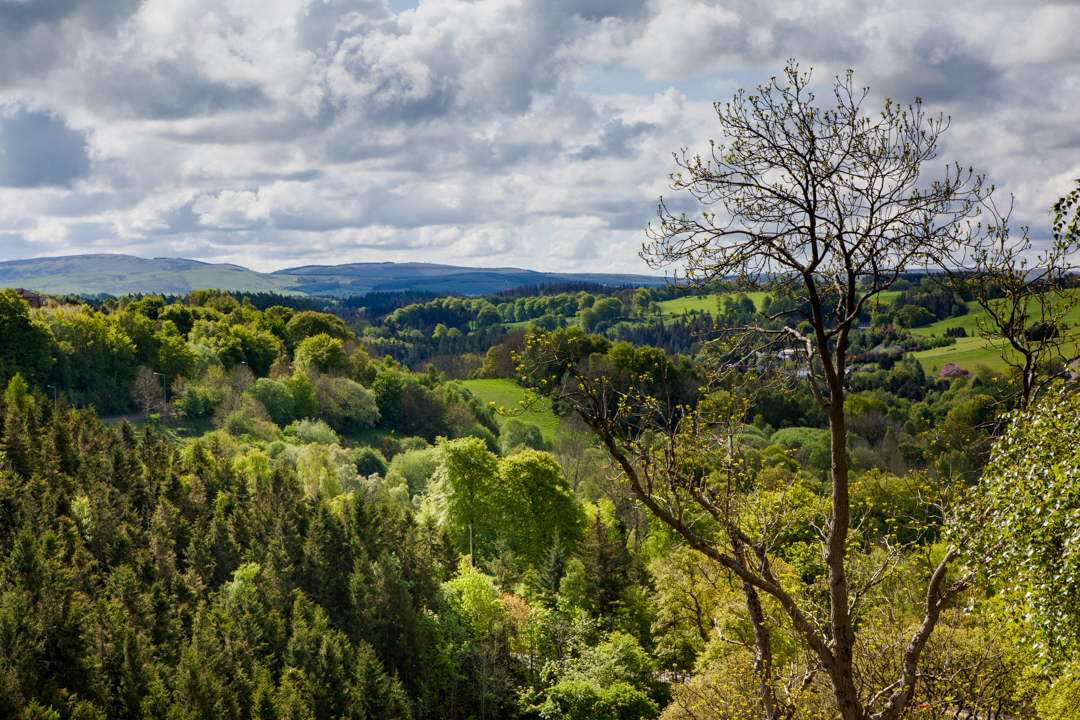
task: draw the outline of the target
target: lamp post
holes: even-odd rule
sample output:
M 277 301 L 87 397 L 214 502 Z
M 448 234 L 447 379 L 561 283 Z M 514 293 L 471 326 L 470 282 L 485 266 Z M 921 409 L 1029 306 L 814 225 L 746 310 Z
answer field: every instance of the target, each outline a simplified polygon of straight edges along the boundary
M 47 387 L 53 389 L 54 393 L 54 414 L 57 408 L 57 389 L 56 387 L 51 385 L 47 385 Z
M 163 379 L 163 417 L 167 417 L 167 391 L 166 378 L 165 374 L 161 373 L 154 372 L 153 374 L 157 376 L 161 376 Z

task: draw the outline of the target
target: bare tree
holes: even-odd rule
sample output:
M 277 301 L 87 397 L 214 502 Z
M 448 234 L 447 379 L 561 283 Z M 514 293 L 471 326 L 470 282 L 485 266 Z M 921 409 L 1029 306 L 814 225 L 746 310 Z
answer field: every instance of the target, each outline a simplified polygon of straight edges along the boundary
M 943 610 L 971 581 L 949 576 L 955 548 L 928 570 L 921 621 L 904 643 L 898 676 L 883 687 L 865 688 L 855 666 L 857 607 L 898 564 L 896 553 L 875 568 L 852 570 L 845 556 L 856 525 L 849 494 L 844 402 L 849 340 L 861 315 L 908 269 L 938 266 L 977 241 L 980 230 L 973 222 L 989 194 L 980 177 L 953 165 L 933 182 L 924 175 L 924 165 L 935 158 L 946 119 L 926 117 L 918 101 L 905 108 L 887 101 L 879 117 L 867 118 L 860 107 L 868 91 L 853 88 L 851 72 L 834 82 L 835 108 L 820 109 L 809 89 L 810 75 L 790 62 L 782 76 L 750 95 L 740 91 L 730 103 L 715 105 L 724 139 L 706 158 L 677 153 L 673 185 L 707 206 L 721 205 L 720 213 L 674 214 L 661 202 L 658 226 L 651 226 L 643 255 L 653 267 L 683 266 L 677 285 L 704 292 L 722 283 L 736 291 L 761 290 L 795 298 L 756 326 L 722 329 L 703 402 L 696 408 L 675 406 L 653 395 L 655 373 L 644 373 L 630 390 L 617 391 L 572 349 L 540 336 L 527 346 L 526 367 L 537 380 L 537 396 L 557 397 L 571 406 L 594 432 L 624 475 L 635 498 L 699 552 L 732 572 L 742 585 L 755 642 L 754 667 L 764 715 L 770 719 L 793 716 L 797 709 L 777 687 L 763 595 L 776 602 L 816 666 L 805 681 L 822 672 L 828 678 L 838 713 L 845 720 L 900 718 L 914 695 L 919 658 Z M 827 575 L 827 600 L 822 607 L 804 599 L 772 568 L 780 536 L 798 508 L 785 508 L 756 523 L 747 523 L 739 490 L 748 471 L 736 452 L 731 404 L 720 391 L 724 374 L 733 369 L 750 378 L 794 361 L 828 418 L 831 444 L 830 507 L 821 522 L 821 552 Z
M 137 371 L 133 387 L 133 392 L 137 401 L 142 409 L 144 414 L 148 417 L 153 411 L 163 407 L 164 386 L 160 378 L 154 373 L 152 368 L 148 366 L 140 366 Z

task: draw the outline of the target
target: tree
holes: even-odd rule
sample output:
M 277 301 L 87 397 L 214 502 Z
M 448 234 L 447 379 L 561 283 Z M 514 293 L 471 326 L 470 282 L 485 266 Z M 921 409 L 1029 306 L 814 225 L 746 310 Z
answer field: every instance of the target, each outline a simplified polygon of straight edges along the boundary
M 434 479 L 441 487 L 449 526 L 460 548 L 467 551 L 474 563 L 477 552 L 481 554 L 492 545 L 495 534 L 494 499 L 498 492 L 498 459 L 486 449 L 485 443 L 479 438 L 467 437 L 454 440 L 439 437 L 436 447 L 438 465 Z
M 29 307 L 15 290 L 9 288 L 0 291 L 0 383 L 4 383 L 17 373 L 21 373 L 33 382 L 44 381 L 53 365 L 52 349 L 55 343 L 48 330 L 32 322 L 30 318 Z
M 511 549 L 530 563 L 539 566 L 549 548 L 552 537 L 558 537 L 573 549 L 581 538 L 584 519 L 580 506 L 576 503 L 559 466 L 548 453 L 530 449 L 526 449 L 500 461 L 498 467 L 503 491 L 498 499 L 503 506 L 500 533 L 510 544 Z
M 247 388 L 246 392 L 264 405 L 273 422 L 279 425 L 284 425 L 292 421 L 294 405 L 293 395 L 285 384 L 266 378 L 260 378 Z
M 319 407 L 315 391 L 307 375 L 302 370 L 296 369 L 289 378 L 285 379 L 283 383 L 291 393 L 293 401 L 292 413 L 295 418 L 313 418 L 318 416 Z
M 1029 637 L 1048 659 L 1072 662 L 1074 672 L 1080 672 L 1080 585 L 1080 548 L 1075 539 L 1080 536 L 1080 458 L 1075 451 L 1080 445 L 1080 397 L 1059 385 L 1028 409 L 1013 412 L 1008 428 L 995 446 L 981 482 L 973 491 L 973 502 L 952 531 L 961 537 L 975 532 L 976 541 L 972 555 L 1002 589 L 1009 615 L 1028 627 Z
M 327 334 L 322 333 L 306 338 L 300 342 L 296 349 L 295 358 L 297 366 L 306 371 L 314 369 L 324 373 L 333 370 L 344 370 L 347 364 L 347 357 L 339 339 L 334 338 Z
M 739 485 L 747 471 L 736 452 L 734 415 L 743 411 L 726 403 L 673 404 L 654 390 L 668 369 L 631 369 L 627 388 L 615 388 L 568 349 L 544 337 L 533 338 L 527 354 L 538 392 L 573 408 L 596 434 L 640 503 L 696 550 L 733 573 L 742 586 L 755 646 L 754 668 L 765 716 L 772 720 L 790 712 L 777 691 L 769 626 L 762 600 L 774 602 L 814 663 L 811 669 L 828 677 L 839 716 L 845 720 L 900 718 L 914 694 L 919 657 L 944 608 L 972 579 L 949 576 L 957 551 L 951 548 L 929 573 L 921 622 L 906 644 L 899 676 L 884 688 L 868 689 L 855 679 L 856 611 L 875 574 L 861 584 L 850 578 L 846 560 L 853 522 L 844 402 L 849 340 L 861 314 L 910 267 L 936 267 L 971 243 L 977 228 L 970 227 L 988 193 L 979 177 L 953 166 L 932 183 L 923 166 L 935 157 L 946 121 L 927 117 L 918 102 L 906 108 L 889 102 L 873 121 L 860 109 L 867 92 L 854 89 L 850 72 L 834 82 L 835 108 L 822 110 L 809 90 L 810 76 L 790 62 L 781 78 L 715 107 L 726 144 L 713 144 L 710 157 L 675 155 L 681 172 L 672 176 L 674 189 L 687 191 L 706 206 L 722 205 L 722 213 L 673 214 L 662 201 L 642 256 L 654 267 L 683 264 L 677 285 L 699 293 L 726 282 L 732 291 L 763 291 L 797 299 L 754 325 L 724 330 L 713 344 L 705 398 L 724 381 L 783 378 L 794 356 L 830 426 L 830 493 L 821 549 L 827 580 L 827 617 L 821 617 L 791 589 L 791 581 L 773 571 L 778 538 L 773 524 L 755 530 L 740 509 Z M 891 560 L 878 569 L 887 575 Z
M 164 386 L 162 379 L 157 376 L 150 367 L 143 366 L 138 369 L 133 386 L 133 392 L 137 401 L 144 412 L 148 417 L 155 408 L 159 408 L 163 400 Z
M 353 339 L 353 335 L 346 327 L 343 320 L 332 314 L 309 311 L 302 311 L 292 316 L 288 321 L 285 328 L 288 338 L 294 345 L 299 343 L 306 338 L 321 334 L 325 334 L 343 340 Z
M 371 427 L 379 421 L 379 413 L 375 393 L 355 382 L 346 378 L 331 378 L 323 376 L 316 382 L 316 390 L 321 416 L 333 427 L 341 431 L 352 431 Z
M 540 430 L 536 425 L 523 423 L 519 420 L 511 420 L 502 427 L 499 439 L 499 443 L 502 454 L 507 455 L 519 447 L 530 448 L 534 450 L 546 450 L 546 445 Z

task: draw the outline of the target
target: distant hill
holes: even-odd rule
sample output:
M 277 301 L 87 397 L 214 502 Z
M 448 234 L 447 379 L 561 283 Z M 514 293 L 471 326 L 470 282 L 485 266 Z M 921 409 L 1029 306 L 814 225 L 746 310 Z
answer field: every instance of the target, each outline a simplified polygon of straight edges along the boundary
M 350 295 L 401 290 L 451 291 L 466 294 L 487 294 L 524 285 L 564 282 L 594 282 L 609 285 L 662 286 L 667 282 L 661 277 L 627 274 L 581 273 L 550 273 L 511 268 L 475 268 L 424 263 L 389 263 L 357 263 L 333 266 L 303 266 L 274 272 L 273 277 L 286 276 L 295 278 L 297 290 L 320 295 Z
M 515 268 L 477 268 L 421 263 L 357 263 L 333 266 L 305 266 L 268 273 L 259 273 L 233 264 L 214 264 L 175 258 L 148 259 L 118 254 L 94 254 L 30 259 L 0 262 L 0 287 L 24 287 L 41 293 L 83 295 L 147 293 L 183 294 L 200 287 L 249 292 L 272 292 L 290 295 L 343 296 L 406 290 L 487 294 L 525 285 L 562 282 L 594 282 L 613 286 L 624 285 L 663 286 L 666 280 L 654 276 L 594 273 L 544 273 Z
M 182 294 L 198 288 L 217 288 L 235 291 L 260 292 L 274 292 L 293 295 L 304 294 L 290 288 L 294 282 L 286 276 L 274 276 L 258 273 L 236 265 L 203 263 L 198 261 L 169 258 L 149 259 L 117 254 L 92 254 L 0 262 L 0 286 L 22 286 L 37 292 L 52 294 L 119 295 L 134 293 Z

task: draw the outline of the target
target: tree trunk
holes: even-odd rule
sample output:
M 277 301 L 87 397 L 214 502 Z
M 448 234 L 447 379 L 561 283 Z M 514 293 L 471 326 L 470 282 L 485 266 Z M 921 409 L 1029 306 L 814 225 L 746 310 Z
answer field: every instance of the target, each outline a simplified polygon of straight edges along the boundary
M 846 429 L 842 380 L 843 364 L 835 369 L 841 378 L 831 384 L 830 423 L 832 495 L 832 508 L 829 531 L 826 541 L 826 562 L 830 601 L 831 650 L 834 661 L 828 669 L 840 717 L 844 720 L 862 720 L 864 713 L 854 681 L 853 662 L 855 635 L 849 612 L 849 588 L 845 570 L 845 552 L 850 522 L 849 473 L 846 456 Z

